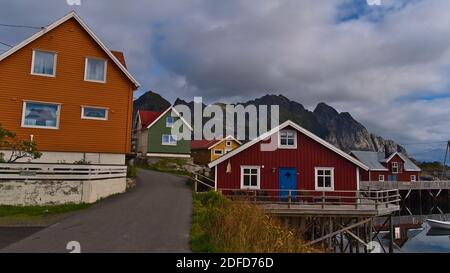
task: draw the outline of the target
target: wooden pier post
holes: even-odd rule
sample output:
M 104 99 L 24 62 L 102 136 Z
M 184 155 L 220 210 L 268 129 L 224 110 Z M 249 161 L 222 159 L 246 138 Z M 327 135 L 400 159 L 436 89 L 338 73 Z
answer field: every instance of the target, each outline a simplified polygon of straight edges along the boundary
M 394 248 L 393 250 L 394 242 L 394 230 L 393 219 L 392 214 L 390 214 L 389 219 L 389 228 L 390 232 L 389 237 L 389 253 L 394 253 Z

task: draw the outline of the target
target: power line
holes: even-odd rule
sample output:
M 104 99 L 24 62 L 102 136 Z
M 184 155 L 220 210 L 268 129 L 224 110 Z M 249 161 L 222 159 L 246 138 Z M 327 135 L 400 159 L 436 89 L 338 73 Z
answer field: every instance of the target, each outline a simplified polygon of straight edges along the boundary
M 405 146 L 416 145 L 423 145 L 434 144 L 438 144 L 447 143 L 448 141 L 449 140 L 445 140 L 441 141 L 436 141 L 428 142 L 412 143 L 401 143 L 399 144 Z
M 1 44 L 8 47 L 12 48 L 13 46 L 6 43 L 0 41 L 0 45 Z
M 20 25 L 4 24 L 0 24 L 0 26 L 5 27 L 20 28 L 38 29 L 42 29 L 43 27 L 30 26 L 24 25 Z

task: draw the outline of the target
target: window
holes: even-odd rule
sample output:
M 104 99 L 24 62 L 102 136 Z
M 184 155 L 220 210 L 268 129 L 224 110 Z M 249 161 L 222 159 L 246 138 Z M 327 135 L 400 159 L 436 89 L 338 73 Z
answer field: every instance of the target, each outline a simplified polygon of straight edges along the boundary
M 260 167 L 256 166 L 241 166 L 241 189 L 259 189 L 260 187 Z
M 84 119 L 104 120 L 107 120 L 108 118 L 108 109 L 104 108 L 92 107 L 87 106 L 83 106 L 82 109 L 81 114 L 81 118 Z
M 226 154 L 232 151 L 232 149 L 230 148 L 225 148 L 224 153 Z
M 399 166 L 398 162 L 393 162 L 392 165 L 392 173 L 399 173 Z
M 175 135 L 163 135 L 162 138 L 162 145 L 170 145 L 174 146 L 177 145 L 177 136 Z
M 174 123 L 174 118 L 170 116 L 166 118 L 166 127 L 171 127 L 169 128 L 173 127 Z
M 43 51 L 34 50 L 33 52 L 32 63 L 32 69 L 31 74 L 36 75 L 52 77 L 54 77 L 56 73 L 56 53 Z
M 105 83 L 106 81 L 106 65 L 107 61 L 103 59 L 93 58 L 88 58 L 90 57 L 86 58 L 85 71 L 85 81 L 89 81 Z
M 226 141 L 226 145 L 227 147 L 231 147 L 232 145 L 232 141 Z
M 417 179 L 416 175 L 411 175 L 411 182 L 416 182 L 417 180 Z
M 333 191 L 334 189 L 334 168 L 316 168 L 315 171 L 315 186 L 316 190 L 327 191 Z
M 295 131 L 289 130 L 283 130 L 285 131 L 281 131 L 279 135 L 280 141 L 280 148 L 296 148 L 296 135 Z
M 223 150 L 221 149 L 214 149 L 214 155 L 223 155 Z
M 380 182 L 384 182 L 385 180 L 385 176 L 383 175 L 379 175 L 379 180 Z
M 22 127 L 38 128 L 51 129 L 58 129 L 59 125 L 60 108 L 60 104 L 25 101 L 23 106 L 22 123 Z

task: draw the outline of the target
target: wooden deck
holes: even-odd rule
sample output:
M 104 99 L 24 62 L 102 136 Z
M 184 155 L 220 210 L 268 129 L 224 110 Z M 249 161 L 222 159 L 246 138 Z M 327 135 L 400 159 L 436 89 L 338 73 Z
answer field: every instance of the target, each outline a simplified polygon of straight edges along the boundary
M 262 207 L 266 213 L 281 216 L 305 216 L 328 217 L 376 217 L 389 215 L 400 210 L 400 204 L 401 198 L 398 190 L 360 191 L 335 191 L 287 190 L 282 191 L 278 190 L 246 190 L 224 189 L 220 191 L 232 200 L 239 201 L 250 202 Z
M 387 181 L 383 182 L 375 181 L 362 181 L 360 183 L 361 189 L 374 190 L 390 190 L 394 189 L 403 190 L 450 190 L 450 181 L 427 181 L 407 182 Z
M 262 206 L 266 213 L 279 216 L 315 216 L 332 217 L 336 216 L 355 217 L 376 217 L 389 215 L 400 210 L 400 206 L 392 204 L 376 208 L 373 204 L 367 205 L 328 205 L 324 207 L 320 205 L 312 205 L 294 204 L 289 206 L 285 204 L 264 204 Z

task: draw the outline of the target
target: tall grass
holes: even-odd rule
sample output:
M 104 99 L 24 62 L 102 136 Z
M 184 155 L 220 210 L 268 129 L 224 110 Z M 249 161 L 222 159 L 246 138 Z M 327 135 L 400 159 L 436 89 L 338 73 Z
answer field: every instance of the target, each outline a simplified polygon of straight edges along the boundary
M 232 202 L 220 194 L 215 192 L 199 194 L 194 195 L 194 205 L 193 222 L 191 234 L 191 247 L 194 252 L 246 253 L 293 253 L 316 252 L 314 249 L 302 246 L 304 243 L 300 240 L 294 231 L 283 227 L 277 219 L 268 216 L 259 208 L 251 204 L 242 202 Z

